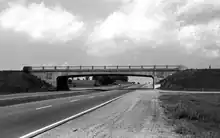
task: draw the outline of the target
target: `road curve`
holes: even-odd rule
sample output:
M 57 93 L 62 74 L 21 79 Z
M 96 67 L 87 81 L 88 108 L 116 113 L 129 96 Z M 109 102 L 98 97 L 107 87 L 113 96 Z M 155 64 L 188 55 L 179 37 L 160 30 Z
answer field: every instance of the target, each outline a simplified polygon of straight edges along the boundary
M 5 107 L 1 107 L 0 110 L 0 137 L 3 138 L 17 138 L 31 132 L 63 119 L 93 107 L 107 101 L 127 93 L 130 92 L 127 90 L 112 90 L 114 91 L 110 91 L 102 93 L 95 93 L 87 95 L 83 95 L 71 97 L 56 99 L 36 102 Z

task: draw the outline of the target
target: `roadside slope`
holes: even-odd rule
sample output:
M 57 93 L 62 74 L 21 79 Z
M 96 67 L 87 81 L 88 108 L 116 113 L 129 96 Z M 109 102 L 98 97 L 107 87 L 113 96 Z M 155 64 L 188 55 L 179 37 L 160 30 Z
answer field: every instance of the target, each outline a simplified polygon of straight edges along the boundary
M 25 92 L 36 92 L 47 91 L 47 89 L 51 87 L 51 85 L 45 82 L 30 74 L 25 73 L 21 71 L 0 71 L 0 94 L 9 94 Z
M 185 137 L 194 138 L 200 137 L 213 138 L 219 138 L 220 136 L 220 102 L 220 91 L 219 94 L 215 93 L 215 94 L 210 92 L 208 93 L 193 93 L 175 92 L 177 93 L 162 92 L 160 97 L 159 98 L 161 107 L 163 108 L 168 119 L 168 123 L 171 125 L 175 126 L 175 132 L 184 135 Z
M 160 82 L 161 84 L 160 90 L 161 94 L 159 98 L 161 107 L 163 108 L 168 119 L 169 124 L 175 126 L 175 132 L 183 135 L 186 137 L 195 138 L 199 137 L 216 138 L 220 138 L 220 94 L 220 69 L 189 69 L 179 72 L 175 73 Z
M 172 90 L 196 90 L 205 91 L 216 90 L 220 90 L 220 69 L 189 69 L 179 72 L 172 74 L 174 75 L 169 76 L 160 82 L 161 86 L 161 89 Z

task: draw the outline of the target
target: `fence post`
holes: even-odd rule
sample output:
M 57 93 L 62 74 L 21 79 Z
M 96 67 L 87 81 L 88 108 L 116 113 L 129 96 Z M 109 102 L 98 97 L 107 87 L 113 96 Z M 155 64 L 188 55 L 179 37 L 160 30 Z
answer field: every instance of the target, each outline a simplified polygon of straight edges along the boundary
M 153 79 L 153 89 L 155 89 L 155 76 L 151 79 Z
M 153 74 L 155 78 L 155 75 L 156 65 L 154 65 L 153 70 Z

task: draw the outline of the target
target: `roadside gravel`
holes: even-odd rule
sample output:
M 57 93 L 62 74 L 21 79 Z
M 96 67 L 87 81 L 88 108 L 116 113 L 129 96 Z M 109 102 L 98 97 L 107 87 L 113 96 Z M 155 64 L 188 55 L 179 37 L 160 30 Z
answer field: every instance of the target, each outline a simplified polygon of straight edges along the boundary
M 158 99 L 159 93 L 153 90 L 138 90 L 133 92 L 132 92 L 125 95 L 120 99 L 109 104 L 92 112 L 82 116 L 78 118 L 56 128 L 35 137 L 38 138 L 176 138 L 181 137 L 173 132 L 174 127 L 166 125 L 165 116 L 163 113 L 163 109 L 159 106 Z

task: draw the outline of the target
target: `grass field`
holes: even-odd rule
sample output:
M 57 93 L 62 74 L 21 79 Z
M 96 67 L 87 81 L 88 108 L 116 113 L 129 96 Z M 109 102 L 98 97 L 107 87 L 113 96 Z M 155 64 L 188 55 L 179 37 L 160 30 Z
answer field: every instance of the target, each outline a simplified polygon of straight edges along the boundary
M 175 132 L 181 134 L 185 137 L 206 138 L 219 138 L 220 136 L 220 94 L 182 94 L 177 93 L 173 94 L 168 94 L 163 93 L 159 98 L 160 102 L 160 106 L 164 109 L 164 112 L 168 119 L 167 121 L 170 125 L 174 125 L 175 127 Z

